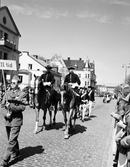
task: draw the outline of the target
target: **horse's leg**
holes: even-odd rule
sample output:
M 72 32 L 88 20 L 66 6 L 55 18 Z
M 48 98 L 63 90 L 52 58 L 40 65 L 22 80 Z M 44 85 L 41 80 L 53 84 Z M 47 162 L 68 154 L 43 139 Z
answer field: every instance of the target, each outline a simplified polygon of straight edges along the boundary
M 38 128 L 39 118 L 39 113 L 40 109 L 39 108 L 35 108 L 36 120 L 35 124 L 35 128 L 33 132 L 34 133 L 36 134 L 38 132 Z
M 70 124 L 72 117 L 73 113 L 73 109 L 71 108 L 68 115 L 67 124 L 64 134 L 64 138 L 67 139 L 69 138 L 69 132 Z
M 64 119 L 65 127 L 62 129 L 65 130 L 67 126 L 67 112 L 66 114 L 67 111 L 63 108 L 62 107 L 62 111 Z
M 49 127 L 53 126 L 52 125 L 52 112 L 49 106 L 48 111 L 49 109 L 50 120 Z
M 41 131 L 45 130 L 46 122 L 46 117 L 47 109 L 48 108 L 44 107 L 43 112 L 43 125 Z
M 56 118 L 57 110 L 58 102 L 57 102 L 54 107 L 55 107 L 54 111 L 53 124 L 54 126 L 56 123 Z

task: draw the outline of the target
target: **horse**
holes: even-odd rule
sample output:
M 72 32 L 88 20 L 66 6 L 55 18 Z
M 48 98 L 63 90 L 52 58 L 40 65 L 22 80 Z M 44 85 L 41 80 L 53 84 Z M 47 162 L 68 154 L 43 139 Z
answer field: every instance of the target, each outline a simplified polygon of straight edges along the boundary
M 50 92 L 50 87 L 49 89 L 45 86 L 44 86 L 43 82 L 39 80 L 39 76 L 34 75 L 35 78 L 34 83 L 34 107 L 36 116 L 36 120 L 34 132 L 35 134 L 38 133 L 38 129 L 39 117 L 40 109 L 44 110 L 43 111 L 43 123 L 41 131 L 45 130 L 46 126 L 46 118 L 47 110 L 49 111 L 50 121 L 49 125 L 51 128 L 52 124 L 52 110 L 54 109 L 53 125 L 57 124 L 56 123 L 56 118 L 58 103 L 60 98 L 60 94 L 55 90 L 54 89 L 53 96 L 52 95 L 51 90 Z
M 64 119 L 65 127 L 64 135 L 64 139 L 68 139 L 70 135 L 69 132 L 70 132 L 70 128 L 73 128 L 71 127 L 75 128 L 76 118 L 77 118 L 78 102 L 78 98 L 75 93 L 73 89 L 70 87 L 68 83 L 64 83 L 61 87 L 61 105 Z M 68 113 L 68 119 L 67 116 L 67 111 Z M 73 126 L 72 123 L 72 119 L 73 121 Z

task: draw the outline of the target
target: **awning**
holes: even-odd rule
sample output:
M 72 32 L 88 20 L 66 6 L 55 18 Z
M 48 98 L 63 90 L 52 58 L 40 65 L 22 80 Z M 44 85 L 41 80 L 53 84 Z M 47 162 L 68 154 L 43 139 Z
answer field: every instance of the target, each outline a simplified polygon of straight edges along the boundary
M 27 70 L 23 69 L 20 69 L 18 72 L 18 74 L 24 74 L 28 75 L 32 73 L 31 72 Z

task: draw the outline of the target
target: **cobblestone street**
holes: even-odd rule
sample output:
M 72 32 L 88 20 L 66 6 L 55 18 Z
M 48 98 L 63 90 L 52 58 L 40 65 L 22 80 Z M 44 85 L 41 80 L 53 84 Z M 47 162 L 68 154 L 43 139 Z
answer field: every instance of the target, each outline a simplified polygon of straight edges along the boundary
M 110 118 L 110 113 L 114 110 L 115 104 L 114 100 L 107 104 L 102 102 L 102 98 L 97 97 L 95 106 L 92 112 L 92 118 L 89 120 L 86 119 L 83 123 L 79 118 L 77 121 L 75 130 L 72 129 L 70 138 L 68 140 L 64 139 L 64 134 L 63 127 L 64 125 L 62 112 L 58 111 L 56 119 L 58 123 L 50 129 L 48 125 L 49 121 L 49 117 L 47 113 L 47 126 L 46 130 L 41 132 L 37 134 L 33 134 L 35 123 L 35 112 L 32 108 L 27 107 L 26 111 L 24 111 L 24 121 L 19 138 L 20 150 L 21 156 L 17 159 L 8 164 L 13 167 L 34 167 L 32 166 L 39 167 L 112 167 L 107 165 L 109 156 L 109 152 L 112 140 L 113 121 L 111 116 Z M 7 141 L 3 119 L 1 113 L 0 116 L 0 158 L 4 155 L 6 147 Z M 39 129 L 41 128 L 40 126 L 42 123 L 42 115 L 43 113 L 41 109 L 40 116 Z

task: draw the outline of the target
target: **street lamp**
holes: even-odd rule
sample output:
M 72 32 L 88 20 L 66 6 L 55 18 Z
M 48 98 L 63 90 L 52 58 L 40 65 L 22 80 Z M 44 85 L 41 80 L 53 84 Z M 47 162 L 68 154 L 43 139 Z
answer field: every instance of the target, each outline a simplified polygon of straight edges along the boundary
M 122 68 L 125 68 L 125 81 L 123 82 L 126 82 L 127 74 L 127 68 L 130 68 L 130 66 L 125 64 L 124 65 L 123 63 Z M 130 64 L 130 63 L 129 62 L 129 64 Z

